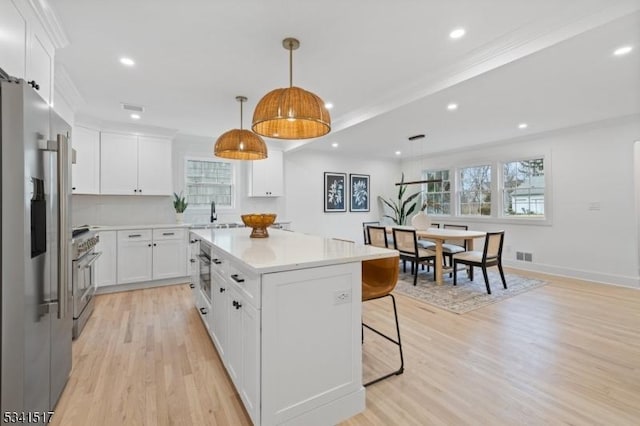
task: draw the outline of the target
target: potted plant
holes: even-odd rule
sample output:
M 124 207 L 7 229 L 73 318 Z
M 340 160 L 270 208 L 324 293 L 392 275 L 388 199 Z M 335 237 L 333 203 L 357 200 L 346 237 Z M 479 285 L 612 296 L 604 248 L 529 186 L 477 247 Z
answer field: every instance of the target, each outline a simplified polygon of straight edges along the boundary
M 407 184 L 404 184 L 404 173 L 402 173 L 402 177 L 400 182 L 397 200 L 387 200 L 379 196 L 378 198 L 388 206 L 393 212 L 395 216 L 384 215 L 383 217 L 389 218 L 397 225 L 405 225 L 407 219 L 415 210 L 417 206 L 417 200 L 415 200 L 422 192 L 417 192 L 410 195 L 405 199 L 404 196 L 407 188 Z
M 176 221 L 180 224 L 184 222 L 183 216 L 188 204 L 186 201 L 185 197 L 182 196 L 182 190 L 179 194 L 174 193 L 174 198 L 173 205 L 176 212 Z

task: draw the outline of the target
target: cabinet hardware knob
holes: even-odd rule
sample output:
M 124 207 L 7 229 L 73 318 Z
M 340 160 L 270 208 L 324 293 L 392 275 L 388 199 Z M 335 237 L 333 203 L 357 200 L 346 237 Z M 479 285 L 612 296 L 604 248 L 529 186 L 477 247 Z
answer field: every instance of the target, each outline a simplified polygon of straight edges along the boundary
M 134 189 L 134 192 L 137 192 L 137 189 Z
M 242 306 L 242 304 L 238 302 L 239 303 L 236 303 L 235 307 L 236 309 L 240 309 Z
M 148 244 L 148 247 L 152 247 L 152 245 L 150 244 Z
M 200 310 L 200 312 L 204 315 L 208 314 L 207 313 L 207 312 L 206 308 L 202 307 L 198 309 Z
M 143 189 L 138 189 L 138 193 L 139 191 L 141 194 L 142 190 Z
M 35 90 L 39 90 L 40 88 L 40 87 L 36 82 L 35 80 L 30 80 L 32 81 L 28 81 L 28 84 L 32 86 Z
M 156 246 L 158 245 L 155 243 L 153 243 L 154 248 Z
M 226 290 L 226 288 L 220 287 L 219 291 L 220 293 L 224 293 Z
M 234 274 L 230 277 L 235 281 L 239 283 L 241 283 L 245 281 L 243 278 L 239 278 L 238 274 Z
M 196 260 L 192 258 L 191 260 L 190 258 L 190 262 L 192 263 L 195 263 L 196 261 Z
M 73 189 L 75 192 L 76 188 L 77 187 L 72 187 L 72 191 Z
M 238 302 L 234 300 L 233 299 L 232 304 L 234 307 L 237 306 Z
M 217 265 L 221 264 L 223 262 L 218 259 L 213 259 L 213 263 Z
M 195 287 L 195 284 L 194 283 L 190 283 L 189 287 L 192 289 L 196 288 Z

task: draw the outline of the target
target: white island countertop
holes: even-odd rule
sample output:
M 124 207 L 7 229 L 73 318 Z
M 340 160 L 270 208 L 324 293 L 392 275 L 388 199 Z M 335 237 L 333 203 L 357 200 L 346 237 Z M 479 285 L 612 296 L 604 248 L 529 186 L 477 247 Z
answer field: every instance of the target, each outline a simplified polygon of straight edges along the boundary
M 399 255 L 396 250 L 392 250 L 311 235 L 274 229 L 269 229 L 269 238 L 250 238 L 251 228 L 238 228 L 234 229 L 213 229 L 191 230 L 193 234 L 210 243 L 246 265 L 259 274 L 285 271 L 390 257 Z

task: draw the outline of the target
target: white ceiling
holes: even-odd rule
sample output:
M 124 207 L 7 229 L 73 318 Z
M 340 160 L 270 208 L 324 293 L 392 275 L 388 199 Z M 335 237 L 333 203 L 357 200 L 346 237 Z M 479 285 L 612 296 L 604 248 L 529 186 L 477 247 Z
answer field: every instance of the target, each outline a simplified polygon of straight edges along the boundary
M 626 114 L 640 113 L 640 16 L 640 0 L 499 0 L 483 1 L 471 0 L 339 1 L 266 0 L 98 1 L 56 0 L 52 5 L 71 43 L 57 52 L 56 62 L 63 65 L 85 100 L 76 113 L 107 121 L 132 122 L 120 105 L 121 101 L 146 106 L 140 124 L 215 138 L 223 132 L 240 124 L 236 94 L 250 98 L 245 107 L 245 127 L 249 126 L 254 105 L 266 92 L 288 84 L 288 52 L 280 46 L 283 37 L 294 36 L 301 40 L 301 48 L 294 52 L 294 83 L 333 103 L 333 133 L 305 145 L 302 149 L 330 149 L 330 142 L 337 141 L 343 151 L 391 158 L 395 149 L 409 150 L 405 138 L 416 133 L 427 133 L 431 152 L 518 136 L 517 122 L 528 121 L 530 133 Z M 635 50 L 626 57 L 612 58 L 611 51 L 622 44 L 634 44 Z M 456 27 L 464 27 L 468 34 L 458 41 L 447 36 Z M 136 67 L 126 68 L 117 61 L 122 55 L 135 59 Z M 446 112 L 446 104 L 453 100 L 461 106 L 455 113 Z M 296 142 L 283 142 L 284 147 L 296 147 Z

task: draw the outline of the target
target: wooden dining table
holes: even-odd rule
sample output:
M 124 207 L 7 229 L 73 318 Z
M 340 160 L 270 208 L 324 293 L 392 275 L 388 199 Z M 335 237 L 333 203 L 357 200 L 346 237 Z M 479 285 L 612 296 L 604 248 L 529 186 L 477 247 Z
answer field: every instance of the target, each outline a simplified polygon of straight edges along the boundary
M 429 228 L 425 230 L 418 230 L 412 227 L 406 226 L 396 226 L 395 228 L 415 230 L 418 238 L 433 241 L 435 244 L 435 282 L 440 286 L 443 282 L 444 259 L 443 252 L 443 243 L 447 240 L 465 240 L 467 244 L 467 251 L 472 251 L 474 247 L 474 239 L 478 238 L 482 238 L 486 236 L 486 232 L 478 231 L 463 230 L 453 229 Z M 385 231 L 391 235 L 393 227 L 387 226 Z

